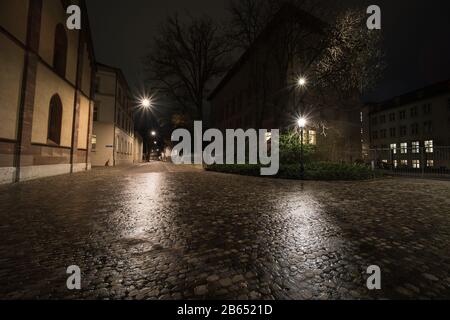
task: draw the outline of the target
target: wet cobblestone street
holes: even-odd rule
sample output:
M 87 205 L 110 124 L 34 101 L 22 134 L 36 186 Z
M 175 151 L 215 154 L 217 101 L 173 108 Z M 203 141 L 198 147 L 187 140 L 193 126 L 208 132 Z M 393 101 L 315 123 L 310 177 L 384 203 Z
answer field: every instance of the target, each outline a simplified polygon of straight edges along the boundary
M 60 298 L 91 299 L 365 299 L 450 298 L 450 181 L 440 181 L 386 178 L 374 181 L 354 182 L 305 182 L 225 175 L 159 163 L 129 168 L 103 168 L 80 174 L 55 177 L 8 186 L 0 186 L 0 299 L 55 299 Z M 77 264 L 82 270 L 82 291 L 69 291 L 66 287 L 66 267 Z M 380 266 L 382 274 L 382 291 L 369 291 L 366 286 L 367 269 L 371 264 Z

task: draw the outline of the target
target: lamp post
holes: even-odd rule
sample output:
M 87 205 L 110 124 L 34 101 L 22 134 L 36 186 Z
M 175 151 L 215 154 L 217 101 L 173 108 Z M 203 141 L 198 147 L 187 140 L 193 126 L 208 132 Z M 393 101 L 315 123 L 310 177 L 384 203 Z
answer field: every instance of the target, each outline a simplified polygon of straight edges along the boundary
M 300 127 L 301 143 L 301 150 L 300 169 L 300 176 L 301 180 L 304 180 L 304 170 L 305 172 L 304 165 L 304 129 L 307 123 L 307 122 L 306 118 L 303 117 L 298 120 L 298 126 Z

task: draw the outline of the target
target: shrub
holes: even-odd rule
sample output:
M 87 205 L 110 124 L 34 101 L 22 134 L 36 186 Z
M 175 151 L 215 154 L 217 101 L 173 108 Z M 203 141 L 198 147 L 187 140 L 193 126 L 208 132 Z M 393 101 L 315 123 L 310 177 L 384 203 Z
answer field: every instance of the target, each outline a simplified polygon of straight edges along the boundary
M 301 143 L 300 138 L 298 134 L 294 132 L 289 132 L 280 136 L 280 163 L 285 164 L 298 164 L 301 160 Z M 310 162 L 315 152 L 315 146 L 304 144 L 303 147 L 303 157 L 304 163 Z
M 322 180 L 326 181 L 339 180 L 345 181 L 358 180 L 365 180 L 380 176 L 379 172 L 373 172 L 370 167 L 364 165 L 323 162 L 310 162 L 305 165 L 304 180 Z M 250 176 L 260 176 L 260 165 L 213 165 L 206 167 L 206 170 Z M 286 179 L 300 179 L 301 177 L 299 164 L 281 164 L 279 171 L 276 177 Z

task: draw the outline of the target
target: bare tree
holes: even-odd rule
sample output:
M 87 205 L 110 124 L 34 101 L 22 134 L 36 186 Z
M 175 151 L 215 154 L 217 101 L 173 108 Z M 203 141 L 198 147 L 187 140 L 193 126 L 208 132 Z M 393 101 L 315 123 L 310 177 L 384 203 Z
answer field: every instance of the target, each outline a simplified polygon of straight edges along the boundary
M 249 0 L 237 1 L 231 0 L 229 5 L 231 30 L 235 32 L 236 46 L 247 48 L 254 44 L 270 21 L 277 18 L 278 8 L 285 9 L 283 21 L 276 28 L 276 37 L 264 37 L 265 46 L 271 49 L 265 60 L 269 60 L 277 65 L 277 74 L 284 79 L 288 74 L 288 87 L 295 87 L 295 77 L 300 74 L 308 78 L 308 93 L 315 92 L 315 107 L 320 109 L 319 97 L 328 95 L 330 90 L 345 95 L 357 91 L 362 92 L 373 87 L 381 75 L 384 67 L 384 57 L 381 44 L 382 39 L 379 31 L 369 31 L 365 24 L 366 19 L 365 8 L 344 8 L 341 1 L 303 0 L 282 1 L 278 0 Z M 277 107 L 279 118 L 286 114 L 287 101 L 281 101 Z M 303 103 L 303 97 L 299 98 L 296 103 Z M 298 14 L 294 13 L 294 8 L 301 9 Z M 260 110 L 266 110 L 266 106 L 259 105 Z M 272 81 L 272 79 L 262 79 L 258 81 Z
M 230 0 L 227 7 L 230 14 L 230 37 L 235 47 L 246 50 L 251 46 L 266 26 L 284 4 L 290 3 L 314 15 L 327 22 L 332 21 L 336 13 L 342 6 L 342 1 L 316 0 Z
M 206 16 L 196 18 L 187 16 L 181 21 L 178 15 L 167 17 L 166 22 L 161 26 L 161 30 L 154 40 L 151 51 L 145 59 L 145 64 L 147 75 L 147 80 L 152 84 L 153 88 L 171 98 L 179 104 L 182 114 L 189 114 L 198 119 L 203 119 L 203 106 L 210 82 L 221 75 L 227 70 L 226 57 L 230 50 L 225 39 L 212 19 Z

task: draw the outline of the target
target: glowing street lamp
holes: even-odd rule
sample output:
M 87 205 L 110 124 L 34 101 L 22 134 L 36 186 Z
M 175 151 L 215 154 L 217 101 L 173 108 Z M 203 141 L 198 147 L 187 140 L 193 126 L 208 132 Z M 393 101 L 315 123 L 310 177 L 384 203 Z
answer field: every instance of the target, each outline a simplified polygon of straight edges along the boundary
M 298 122 L 298 126 L 302 129 L 304 129 L 305 128 L 307 123 L 307 119 L 303 117 L 299 119 Z
M 152 103 L 151 99 L 149 98 L 142 98 L 140 102 L 142 107 L 143 107 L 147 109 L 151 107 Z
M 297 82 L 299 87 L 303 87 L 306 86 L 307 82 L 306 78 L 302 77 L 301 76 L 298 80 L 298 82 Z
M 151 131 L 151 135 L 154 136 L 156 136 L 156 131 Z
M 298 125 L 300 129 L 301 141 L 301 147 L 300 172 L 300 176 L 301 180 L 304 180 L 304 170 L 305 172 L 304 165 L 304 146 L 303 148 L 304 142 L 304 130 L 307 124 L 307 120 L 305 117 L 301 117 L 298 121 Z

